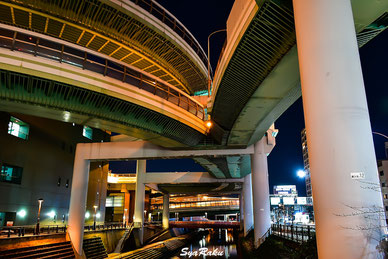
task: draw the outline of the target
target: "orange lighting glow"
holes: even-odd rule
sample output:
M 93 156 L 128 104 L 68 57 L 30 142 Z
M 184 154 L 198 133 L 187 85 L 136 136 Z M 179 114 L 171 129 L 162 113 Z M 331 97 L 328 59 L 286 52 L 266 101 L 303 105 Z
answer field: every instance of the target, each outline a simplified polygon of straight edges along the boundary
M 207 120 L 206 125 L 209 129 L 212 125 L 212 122 L 211 121 L 208 121 Z

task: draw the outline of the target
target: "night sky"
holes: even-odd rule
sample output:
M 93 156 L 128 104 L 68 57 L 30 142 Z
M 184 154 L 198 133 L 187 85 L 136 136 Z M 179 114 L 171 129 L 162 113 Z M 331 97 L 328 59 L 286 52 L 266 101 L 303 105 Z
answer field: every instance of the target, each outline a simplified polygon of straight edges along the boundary
M 302 99 L 300 98 L 274 123 L 279 130 L 277 137 L 277 145 L 269 156 L 268 160 L 270 183 L 270 190 L 272 194 L 272 186 L 282 184 L 295 184 L 301 197 L 305 195 L 305 182 L 296 176 L 296 171 L 303 168 L 303 163 L 300 133 L 304 126 Z M 360 49 L 360 54 L 371 121 L 372 130 L 388 135 L 388 82 L 387 78 L 388 72 L 388 29 Z M 174 0 L 159 0 L 157 1 L 182 22 L 207 52 L 207 37 L 213 31 L 226 28 L 226 22 L 234 1 L 230 0 L 217 1 L 201 0 L 194 1 Z M 189 160 L 162 161 L 147 162 L 147 171 L 197 171 L 201 168 Z M 226 36 L 223 31 L 211 37 L 211 62 L 214 70 L 217 63 L 219 54 Z M 384 144 L 385 140 L 383 137 L 374 135 L 376 154 L 377 159 L 385 158 Z M 133 171 L 136 165 L 132 162 L 128 164 L 128 170 Z

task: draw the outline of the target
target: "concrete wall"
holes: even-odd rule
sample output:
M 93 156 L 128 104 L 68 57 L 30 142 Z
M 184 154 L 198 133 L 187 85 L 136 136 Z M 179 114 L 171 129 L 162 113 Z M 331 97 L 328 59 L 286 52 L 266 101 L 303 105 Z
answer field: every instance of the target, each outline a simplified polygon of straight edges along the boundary
M 72 123 L 68 123 L 19 114 L 13 114 L 11 115 L 29 124 L 30 128 L 28 140 L 21 139 L 12 135 L 8 134 L 8 125 L 11 114 L 0 112 L 0 164 L 8 164 L 21 167 L 23 168 L 21 184 L 16 184 L 0 182 L 0 212 L 11 212 L 15 213 L 23 209 L 27 212 L 25 217 L 16 216 L 14 225 L 31 225 L 36 223 L 38 210 L 38 198 L 44 198 L 41 214 L 41 224 L 62 224 L 62 218 L 65 217 L 65 224 L 67 223 L 69 203 L 73 170 L 74 155 L 76 144 L 82 142 L 91 142 L 90 140 L 82 136 L 83 126 L 79 125 L 72 126 Z M 93 130 L 93 141 L 109 140 L 107 134 L 99 130 Z M 45 215 L 51 211 L 55 211 L 57 218 L 56 220 Z M 66 188 L 66 181 L 70 182 Z M 59 178 L 62 179 L 58 185 Z

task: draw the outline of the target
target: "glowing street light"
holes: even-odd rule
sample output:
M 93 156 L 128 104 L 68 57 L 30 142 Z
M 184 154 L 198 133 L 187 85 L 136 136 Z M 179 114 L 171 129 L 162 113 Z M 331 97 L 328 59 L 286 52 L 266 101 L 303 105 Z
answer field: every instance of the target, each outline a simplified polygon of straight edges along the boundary
M 38 200 L 38 205 L 39 203 L 38 207 L 39 205 L 38 210 L 38 214 L 36 228 L 36 234 L 39 235 L 40 228 L 39 224 L 40 226 L 40 215 L 43 201 L 45 201 L 41 198 L 39 199 Z
M 306 176 L 306 172 L 303 170 L 298 170 L 297 172 L 297 176 L 300 178 L 304 178 Z
M 94 219 L 93 230 L 97 229 L 96 228 L 96 222 L 97 210 L 98 206 L 96 205 L 93 206 L 94 210 Z
M 22 218 L 24 218 L 25 217 L 27 213 L 26 210 L 22 209 L 21 210 L 17 212 L 17 215 Z

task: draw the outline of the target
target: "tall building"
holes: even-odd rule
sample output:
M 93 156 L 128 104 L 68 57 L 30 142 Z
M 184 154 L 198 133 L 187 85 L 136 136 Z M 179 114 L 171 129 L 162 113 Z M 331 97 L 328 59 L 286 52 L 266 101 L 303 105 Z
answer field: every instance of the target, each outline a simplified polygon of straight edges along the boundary
M 385 215 L 387 223 L 388 224 L 388 177 L 388 142 L 385 143 L 386 157 L 387 159 L 385 160 L 379 160 L 378 163 L 378 168 L 380 181 L 382 196 L 383 196 L 383 200 Z
M 303 153 L 304 169 L 306 173 L 305 179 L 306 187 L 306 193 L 307 197 L 312 197 L 311 177 L 310 172 L 309 159 L 308 152 L 308 148 L 306 134 L 306 129 L 303 129 L 301 133 L 302 151 Z

